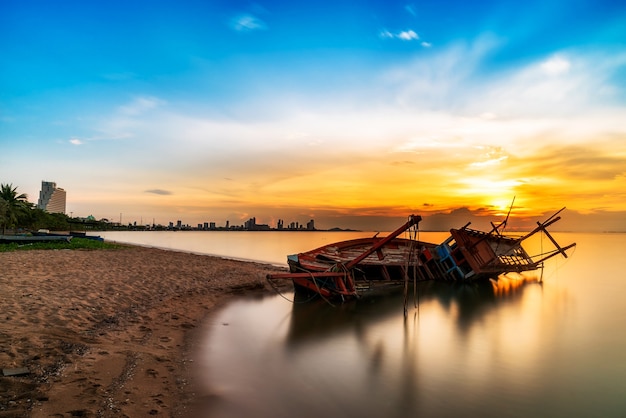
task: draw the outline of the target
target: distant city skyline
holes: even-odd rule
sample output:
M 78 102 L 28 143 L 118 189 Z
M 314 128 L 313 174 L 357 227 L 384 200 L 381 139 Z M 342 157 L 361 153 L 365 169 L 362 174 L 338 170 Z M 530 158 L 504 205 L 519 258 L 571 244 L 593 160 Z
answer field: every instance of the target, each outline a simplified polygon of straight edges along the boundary
M 462 225 L 468 221 L 485 225 L 504 217 L 514 196 L 510 227 L 526 227 L 566 205 L 562 229 L 626 231 L 626 6 L 616 1 L 526 1 L 359 2 L 211 1 L 108 2 L 13 0 L 0 3 L 0 181 L 12 184 L 36 202 L 41 179 L 53 180 L 68 192 L 66 211 L 75 215 L 134 221 L 153 219 L 162 224 L 179 218 L 192 225 L 208 221 L 241 223 L 255 215 L 259 223 L 274 224 L 279 217 L 304 223 L 313 218 L 320 228 L 390 230 L 412 213 L 423 215 L 426 230 Z
M 276 225 L 260 224 L 255 223 L 257 218 L 253 217 L 240 224 L 231 224 L 229 220 L 220 225 L 212 221 L 205 221 L 194 226 L 179 219 L 175 222 L 170 220 L 167 224 L 152 222 L 143 222 L 143 220 L 125 223 L 105 218 L 99 220 L 121 226 L 127 226 L 156 228 L 154 227 L 173 229 L 216 230 L 247 230 L 251 231 L 274 230 L 295 230 L 310 230 L 308 231 L 318 230 L 315 226 L 315 220 L 309 220 L 306 224 L 296 221 L 292 221 L 285 226 L 283 219 L 278 219 Z

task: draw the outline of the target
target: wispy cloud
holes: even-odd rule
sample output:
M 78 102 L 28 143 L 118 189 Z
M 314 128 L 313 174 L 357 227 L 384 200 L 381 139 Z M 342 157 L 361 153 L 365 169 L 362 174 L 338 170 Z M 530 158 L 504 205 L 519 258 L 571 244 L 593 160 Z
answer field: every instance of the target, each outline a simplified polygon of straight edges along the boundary
M 262 20 L 256 16 L 251 14 L 242 14 L 233 18 L 230 23 L 231 28 L 236 31 L 241 32 L 249 32 L 261 30 L 265 30 L 268 28 L 266 23 Z
M 135 116 L 156 108 L 165 104 L 166 102 L 156 97 L 148 96 L 144 96 L 140 97 L 136 97 L 129 103 L 118 108 L 120 113 L 129 116 Z
M 516 163 L 535 170 L 543 176 L 551 178 L 576 179 L 580 188 L 585 183 L 594 183 L 599 189 L 601 181 L 612 181 L 624 176 L 624 167 L 626 167 L 625 146 L 621 146 L 621 141 L 617 140 L 612 142 L 598 141 L 592 144 L 580 144 L 563 146 L 548 144 L 533 156 L 526 156 L 523 160 L 519 159 Z M 616 152 L 607 152 L 607 148 Z
M 128 132 L 119 132 L 115 133 L 111 132 L 109 133 L 105 133 L 98 135 L 87 137 L 82 137 L 74 136 L 67 140 L 57 141 L 60 143 L 68 143 L 74 146 L 81 146 L 98 141 L 111 141 L 126 140 L 134 137 L 134 135 Z
M 380 38 L 385 39 L 396 39 L 404 41 L 412 41 L 420 39 L 419 35 L 412 29 L 402 31 L 398 32 L 392 32 L 388 30 L 382 30 L 379 34 Z
M 148 189 L 150 190 L 146 190 L 145 193 L 160 195 L 170 195 L 174 194 L 170 191 L 161 189 Z
M 101 147 L 116 164 L 128 164 L 129 173 L 138 163 L 137 155 L 151 155 L 143 162 L 143 173 L 150 172 L 150 184 L 142 187 L 144 199 L 151 195 L 167 196 L 173 193 L 165 189 L 147 189 L 155 182 L 169 188 L 170 183 L 194 186 L 211 178 L 213 190 L 199 195 L 176 185 L 176 196 L 190 196 L 206 205 L 243 206 L 268 202 L 294 206 L 292 195 L 332 207 L 405 202 L 415 199 L 415 173 L 419 173 L 421 193 L 433 204 L 441 206 L 450 201 L 450 190 L 460 191 L 455 204 L 472 206 L 481 194 L 511 196 L 524 187 L 527 196 L 562 189 L 561 172 L 592 188 L 591 182 L 614 183 L 624 168 L 624 159 L 610 156 L 616 151 L 624 155 L 624 108 L 613 106 L 610 95 L 599 106 L 592 96 L 610 87 L 611 74 L 623 65 L 623 59 L 608 65 L 609 55 L 589 56 L 571 51 L 546 57 L 482 77 L 481 66 L 500 47 L 497 39 L 486 37 L 471 43 L 458 43 L 395 65 L 367 86 L 360 82 L 359 97 L 367 97 L 357 107 L 351 100 L 340 101 L 331 92 L 322 99 L 301 99 L 297 108 L 281 98 L 281 90 L 273 97 L 247 97 L 246 108 L 263 112 L 263 118 L 253 111 L 240 112 L 231 117 L 212 117 L 210 113 L 189 112 L 172 104 L 151 112 L 164 101 L 146 95 L 110 112 L 108 121 L 100 124 L 101 132 L 132 132 L 134 140 L 124 144 L 128 160 L 119 160 L 119 148 Z M 608 139 L 593 154 L 586 149 L 568 148 L 562 145 L 596 143 L 603 136 Z M 304 145 L 317 145 L 302 164 Z M 561 104 L 571 106 L 565 118 Z M 93 138 L 72 137 L 82 143 Z M 472 182 L 460 183 L 463 178 L 473 178 Z M 551 143 L 555 151 L 544 148 Z M 345 155 L 352 156 L 346 165 Z M 224 196 L 233 197 L 225 203 Z M 437 178 L 436 184 L 427 179 Z
M 614 121 L 618 120 L 610 113 L 621 110 L 613 105 L 621 91 L 614 77 L 626 67 L 626 55 L 619 56 L 594 53 L 586 54 L 570 51 L 566 53 L 556 54 L 517 69 L 495 75 L 491 80 L 482 83 L 481 88 L 482 92 L 478 100 L 468 101 L 468 106 L 476 108 L 477 113 L 491 114 L 498 118 L 533 118 L 537 120 L 554 121 L 558 118 L 568 118 L 572 120 L 559 120 L 559 124 L 573 128 L 565 130 L 577 137 L 590 131 L 586 128 L 580 131 L 581 123 L 596 117 L 605 118 Z M 608 130 L 616 128 L 612 122 L 603 128 Z M 595 126 L 592 131 L 598 131 L 600 126 Z M 606 112 L 610 108 L 614 109 L 610 112 Z
M 551 57 L 540 64 L 541 67 L 544 72 L 549 75 L 559 75 L 564 74 L 568 72 L 571 66 L 570 61 L 560 56 Z
M 413 16 L 417 16 L 417 13 L 414 5 L 412 4 L 408 4 L 406 5 L 405 6 L 405 10 L 410 14 Z

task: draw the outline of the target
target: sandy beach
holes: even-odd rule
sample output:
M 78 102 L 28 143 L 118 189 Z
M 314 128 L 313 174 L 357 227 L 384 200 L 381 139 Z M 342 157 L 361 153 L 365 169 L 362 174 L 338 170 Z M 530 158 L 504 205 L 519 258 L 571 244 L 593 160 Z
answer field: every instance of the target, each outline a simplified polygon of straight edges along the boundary
M 265 280 L 266 273 L 280 269 L 270 265 L 147 248 L 129 246 L 122 249 L 108 250 L 40 250 L 0 253 L 0 316 L 0 413 L 0 417 L 127 417 L 150 416 L 183 417 L 192 416 L 196 405 L 210 402 L 211 394 L 198 389 L 193 377 L 193 353 L 198 327 L 210 313 L 233 297 L 247 293 L 271 291 Z

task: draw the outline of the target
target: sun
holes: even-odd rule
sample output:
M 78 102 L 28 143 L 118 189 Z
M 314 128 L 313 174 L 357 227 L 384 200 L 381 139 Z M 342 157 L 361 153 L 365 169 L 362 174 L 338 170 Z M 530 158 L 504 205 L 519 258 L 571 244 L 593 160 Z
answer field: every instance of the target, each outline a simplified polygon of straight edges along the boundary
M 513 201 L 514 197 L 509 198 L 499 197 L 489 201 L 489 207 L 494 211 L 494 215 L 499 217 L 502 216 L 506 216 L 509 212 L 509 211 L 513 212 Z
M 504 216 L 508 213 L 515 195 L 515 190 L 522 182 L 514 180 L 474 177 L 463 180 L 463 195 L 471 198 L 481 206 L 486 208 L 491 211 L 497 216 Z

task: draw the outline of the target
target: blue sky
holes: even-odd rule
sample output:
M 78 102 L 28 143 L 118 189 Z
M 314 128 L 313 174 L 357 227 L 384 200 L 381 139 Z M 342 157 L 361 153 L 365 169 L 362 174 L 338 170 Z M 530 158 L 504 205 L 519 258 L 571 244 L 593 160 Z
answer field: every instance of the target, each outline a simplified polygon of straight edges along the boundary
M 412 212 L 431 214 L 465 208 L 493 216 L 516 195 L 520 216 L 535 209 L 538 214 L 567 205 L 577 214 L 604 217 L 611 228 L 626 225 L 625 168 L 626 3 L 605 1 L 460 2 L 323 2 L 156 1 L 62 2 L 4 0 L 0 6 L 0 181 L 17 186 L 35 202 L 42 180 L 54 181 L 68 191 L 68 213 L 116 219 L 123 212 L 128 221 L 153 218 L 162 223 L 179 220 L 190 223 L 246 219 L 254 215 L 261 221 L 318 219 L 320 225 L 361 227 Z

